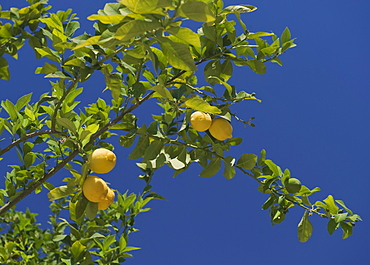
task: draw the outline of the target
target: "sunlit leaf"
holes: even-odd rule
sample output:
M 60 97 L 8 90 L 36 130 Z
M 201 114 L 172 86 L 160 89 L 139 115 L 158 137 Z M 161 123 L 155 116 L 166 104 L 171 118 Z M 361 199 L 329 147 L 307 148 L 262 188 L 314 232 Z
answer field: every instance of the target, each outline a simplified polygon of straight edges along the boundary
M 75 192 L 76 190 L 76 188 L 74 187 L 72 187 L 65 185 L 53 189 L 48 193 L 48 197 L 50 201 L 55 200 L 66 197 L 67 196 Z
M 196 21 L 201 22 L 207 23 L 215 21 L 216 18 L 212 11 L 209 7 L 205 2 L 192 0 L 188 1 L 181 5 L 181 10 L 184 15 L 188 18 Z
M 313 229 L 313 227 L 309 219 L 309 215 L 307 211 L 306 210 L 303 216 L 298 225 L 298 237 L 300 242 L 305 242 L 311 237 Z
M 149 90 L 153 90 L 157 92 L 160 96 L 168 99 L 173 100 L 173 97 L 171 93 L 165 86 L 161 85 L 157 85 L 153 87 Z M 154 94 L 153 96 L 155 96 Z
M 119 2 L 128 7 L 132 12 L 140 14 L 155 13 L 163 14 L 162 13 L 160 9 L 162 8 L 169 7 L 173 6 L 172 5 L 172 1 L 168 0 L 120 0 Z
M 258 74 L 265 74 L 266 72 L 266 65 L 260 61 L 258 60 L 249 60 L 248 59 L 247 64 L 252 70 Z
M 337 214 L 339 209 L 335 202 L 333 197 L 332 195 L 328 195 L 328 197 L 324 200 L 323 200 L 326 204 L 326 206 L 328 210 L 331 214 L 335 215 Z
M 89 20 L 97 20 L 104 24 L 119 23 L 123 20 L 125 16 L 124 15 L 116 14 L 114 15 L 92 15 L 87 18 Z
M 85 246 L 78 241 L 76 241 L 72 244 L 71 249 L 72 254 L 77 260 L 79 257 L 86 248 Z
M 166 29 L 167 32 L 188 43 L 196 47 L 200 47 L 201 45 L 200 40 L 200 36 L 196 33 L 192 31 L 192 30 L 188 28 L 176 27 L 172 27 L 168 29 Z
M 101 36 L 94 36 L 92 37 L 91 37 L 77 46 L 72 49 L 75 50 L 76 50 L 83 47 L 91 45 L 98 44 L 99 40 Z
M 193 97 L 185 101 L 185 103 L 186 107 L 190 108 L 196 111 L 201 111 L 211 113 L 220 114 L 221 112 L 222 111 L 217 108 L 218 107 L 212 106 L 207 102 L 201 98 L 199 97 Z
M 72 121 L 66 118 L 56 118 L 56 123 L 59 125 L 68 129 L 74 133 L 76 133 L 76 127 Z
M 352 235 L 353 230 L 353 226 L 350 224 L 345 222 L 341 222 L 340 225 L 343 231 L 342 239 L 345 239 Z
M 257 7 L 249 5 L 230 5 L 232 6 L 227 6 L 223 11 L 227 13 L 246 13 L 254 11 L 258 8 Z
M 122 25 L 117 31 L 114 35 L 114 37 L 122 41 L 128 41 L 133 38 L 139 35 L 141 35 L 148 31 L 151 31 L 159 28 L 162 27 L 160 23 L 156 21 L 150 21 L 152 22 L 140 20 L 132 20 Z
M 167 38 L 158 38 L 161 47 L 164 55 L 165 55 L 169 63 L 170 64 L 174 67 L 182 70 L 191 71 L 196 71 L 197 69 L 192 56 L 191 54 L 188 46 L 182 43 L 173 42 Z

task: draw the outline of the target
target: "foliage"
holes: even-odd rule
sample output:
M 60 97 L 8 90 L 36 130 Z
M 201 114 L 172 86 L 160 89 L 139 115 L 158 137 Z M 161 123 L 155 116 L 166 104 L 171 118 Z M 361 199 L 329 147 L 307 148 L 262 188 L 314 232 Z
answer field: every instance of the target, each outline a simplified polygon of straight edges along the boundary
M 32 93 L 22 96 L 15 103 L 7 99 L 1 102 L 0 130 L 5 137 L 0 155 L 4 156 L 10 150 L 17 149 L 19 160 L 6 175 L 5 188 L 0 190 L 0 211 L 2 227 L 0 254 L 1 263 L 11 264 L 19 260 L 26 264 L 118 264 L 125 260 L 136 247 L 128 247 L 129 233 L 136 231 L 134 225 L 137 214 L 150 210 L 144 206 L 151 200 L 164 198 L 151 190 L 151 180 L 156 170 L 164 166 L 172 168 L 175 176 L 186 170 L 194 162 L 202 167 L 200 177 L 212 177 L 223 169 L 224 178 L 232 179 L 238 170 L 258 182 L 258 189 L 268 197 L 261 209 L 268 210 L 273 224 L 281 223 L 290 209 L 297 206 L 305 210 L 298 228 L 298 237 L 303 243 L 309 239 L 313 229 L 309 217 L 314 214 L 327 219 L 329 235 L 341 226 L 344 238 L 351 235 L 354 224 L 361 219 L 341 202 L 330 195 L 322 201 L 311 203 L 308 198 L 320 188 L 310 189 L 303 185 L 300 191 L 294 194 L 288 192 L 284 185 L 290 177 L 289 169 L 283 170 L 267 158 L 264 149 L 259 156 L 247 153 L 235 158 L 225 154 L 234 146 L 241 144 L 242 139 L 237 137 L 222 142 L 214 138 L 207 132 L 201 134 L 188 125 L 192 111 L 202 111 L 234 121 L 239 121 L 253 126 L 250 120 L 242 120 L 232 112 L 233 105 L 248 100 L 260 101 L 253 92 L 238 91 L 234 85 L 228 83 L 234 68 L 247 66 L 257 74 L 265 74 L 267 61 L 283 65 L 279 56 L 296 45 L 287 27 L 280 36 L 266 32 L 249 32 L 240 16 L 255 10 L 255 6 L 245 5 L 224 6 L 223 0 L 123 0 L 106 4 L 104 8 L 87 19 L 94 21 L 94 34 L 74 35 L 80 25 L 71 9 L 52 13 L 47 0 L 28 0 L 30 6 L 0 11 L 0 78 L 10 80 L 11 74 L 8 67 L 8 56 L 17 58 L 19 50 L 26 44 L 33 48 L 37 59 L 44 58 L 44 64 L 35 70 L 35 74 L 41 74 L 50 79 L 50 92 L 42 95 L 36 102 L 32 102 Z M 88 201 L 81 192 L 82 185 L 89 172 L 87 164 L 89 154 L 98 147 L 111 149 L 132 147 L 129 159 L 141 159 L 137 166 L 144 172 L 139 177 L 145 181 L 142 194 L 118 194 L 118 200 L 106 211 L 98 211 L 96 204 Z M 45 188 L 49 190 L 51 229 L 40 230 L 35 213 L 15 211 L 14 206 L 32 192 L 38 193 Z M 77 111 L 77 98 L 88 92 L 79 85 L 100 71 L 104 76 L 107 90 L 111 91 L 111 103 L 101 98 Z M 140 117 L 132 113 L 146 102 L 154 98 L 163 111 L 160 115 L 153 114 L 151 123 L 138 126 L 137 121 Z M 62 186 L 56 187 L 47 180 L 62 169 L 69 169 L 70 175 Z M 199 72 L 203 72 L 207 85 L 198 84 Z M 109 138 L 119 133 L 119 143 L 113 145 Z

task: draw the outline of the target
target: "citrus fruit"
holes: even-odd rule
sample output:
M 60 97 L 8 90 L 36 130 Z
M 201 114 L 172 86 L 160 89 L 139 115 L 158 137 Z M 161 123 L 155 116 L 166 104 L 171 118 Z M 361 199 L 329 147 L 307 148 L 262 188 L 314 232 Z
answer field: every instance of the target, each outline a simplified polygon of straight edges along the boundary
M 197 111 L 193 113 L 192 113 L 190 117 L 190 123 L 193 128 L 197 131 L 202 132 L 208 130 L 211 125 L 212 121 L 212 120 L 211 116 L 207 113 L 201 112 L 202 111 Z
M 84 195 L 89 201 L 94 202 L 98 202 L 102 201 L 106 198 L 109 188 L 104 180 L 96 176 L 88 175 L 83 184 L 82 190 Z
M 101 210 L 106 210 L 114 201 L 115 194 L 114 191 L 109 188 L 108 191 L 107 195 L 106 196 L 103 201 L 98 202 L 98 209 Z
M 212 121 L 212 123 L 209 129 L 210 134 L 215 138 L 222 141 L 232 137 L 232 133 L 233 129 L 230 123 L 230 122 L 223 118 L 214 118 Z
M 89 167 L 93 172 L 101 174 L 107 173 L 113 169 L 115 167 L 116 163 L 116 155 L 111 151 L 107 149 L 103 148 L 99 148 L 99 149 L 94 150 L 89 157 Z
M 300 191 L 301 187 L 302 186 L 300 181 L 298 179 L 294 178 L 289 178 L 289 180 L 285 183 L 285 187 L 289 193 L 296 193 Z

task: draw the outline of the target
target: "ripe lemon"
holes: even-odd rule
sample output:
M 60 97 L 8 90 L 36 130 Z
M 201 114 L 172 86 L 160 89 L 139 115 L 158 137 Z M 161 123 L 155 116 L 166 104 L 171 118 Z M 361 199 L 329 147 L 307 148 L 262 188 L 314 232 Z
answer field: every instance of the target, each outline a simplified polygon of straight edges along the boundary
M 82 190 L 84 195 L 89 201 L 94 202 L 98 202 L 102 201 L 106 198 L 109 188 L 104 180 L 96 176 L 93 176 L 89 175 L 85 180 L 83 184 Z
M 302 186 L 300 181 L 298 179 L 294 178 L 289 178 L 288 182 L 285 183 L 285 187 L 289 193 L 296 193 L 300 191 L 301 187 Z
M 193 113 L 192 113 L 190 117 L 190 123 L 193 128 L 197 131 L 202 132 L 208 130 L 211 125 L 212 121 L 212 120 L 211 116 L 207 113 L 201 112 L 202 111 L 197 111 Z
M 107 149 L 103 148 L 99 148 L 99 149 L 94 150 L 91 154 L 89 158 L 89 166 L 92 171 L 96 173 L 102 174 L 107 173 L 113 169 L 115 167 L 116 163 L 116 155 L 111 151 Z
M 106 210 L 114 201 L 115 194 L 114 191 L 109 188 L 108 191 L 107 195 L 106 196 L 103 201 L 98 202 L 98 209 L 101 210 Z
M 212 120 L 212 123 L 209 129 L 210 134 L 215 138 L 222 141 L 232 137 L 232 133 L 233 129 L 230 123 L 230 122 L 225 119 L 221 118 L 216 118 Z

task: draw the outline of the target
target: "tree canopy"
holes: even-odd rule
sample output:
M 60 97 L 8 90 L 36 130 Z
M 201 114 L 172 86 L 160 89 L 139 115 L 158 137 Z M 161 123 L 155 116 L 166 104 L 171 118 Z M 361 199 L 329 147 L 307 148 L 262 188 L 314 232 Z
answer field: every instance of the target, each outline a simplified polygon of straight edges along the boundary
M 280 56 L 296 45 L 287 27 L 279 35 L 269 32 L 250 32 L 242 19 L 257 8 L 244 4 L 227 6 L 222 0 L 122 0 L 108 4 L 87 19 L 95 22 L 91 33 L 75 35 L 80 23 L 72 9 L 52 13 L 47 0 L 28 0 L 29 6 L 0 10 L 0 78 L 11 82 L 8 57 L 17 58 L 19 50 L 24 46 L 30 46 L 41 65 L 34 72 L 48 79 L 49 91 L 34 101 L 31 91 L 13 102 L 8 99 L 1 100 L 0 132 L 3 138 L 0 153 L 2 158 L 15 149 L 20 160 L 14 162 L 6 174 L 4 188 L 0 190 L 1 236 L 0 263 L 11 264 L 18 262 L 25 264 L 119 264 L 132 256 L 132 251 L 139 248 L 128 245 L 130 233 L 135 232 L 135 218 L 141 213 L 148 211 L 147 204 L 154 199 L 165 199 L 154 191 L 151 182 L 160 167 L 170 167 L 174 177 L 186 171 L 193 162 L 201 166 L 200 177 L 211 177 L 220 172 L 228 180 L 243 174 L 255 180 L 257 189 L 267 198 L 261 208 L 269 213 L 272 224 L 280 224 L 294 208 L 303 210 L 302 218 L 298 225 L 298 239 L 305 243 L 311 236 L 313 229 L 309 216 L 315 215 L 325 219 L 329 235 L 339 228 L 343 231 L 343 238 L 349 237 L 356 222 L 361 220 L 360 216 L 347 208 L 344 202 L 328 194 L 324 200 L 311 202 L 309 197 L 320 190 L 319 186 L 311 189 L 302 184 L 288 169 L 282 169 L 266 156 L 266 151 L 262 150 L 259 154 L 245 153 L 238 157 L 232 154 L 232 147 L 243 144 L 243 138 L 229 136 L 221 140 L 208 129 L 201 131 L 191 124 L 192 114 L 197 111 L 211 115 L 212 123 L 219 118 L 231 125 L 237 121 L 253 127 L 253 117 L 238 117 L 233 110 L 234 104 L 246 104 L 250 101 L 261 101 L 254 92 L 240 90 L 238 85 L 229 82 L 235 67 L 243 67 L 260 75 L 265 74 L 268 63 L 282 64 Z M 127 159 L 134 159 L 142 172 L 138 177 L 144 181 L 142 193 L 128 192 L 111 187 L 115 194 L 115 202 L 104 210 L 100 210 L 97 202 L 87 199 L 83 191 L 85 181 L 92 172 L 90 156 L 98 147 L 114 151 L 124 147 L 133 149 Z M 16 204 L 32 193 L 40 193 L 42 189 L 47 189 L 50 202 L 50 229 L 41 229 L 36 220 L 36 213 L 17 211 Z M 82 87 L 83 83 L 98 73 L 104 76 L 106 87 L 111 96 L 109 101 L 101 98 L 94 102 L 80 107 L 78 98 L 91 91 Z M 155 100 L 163 113 L 151 113 L 151 121 L 140 126 L 140 109 L 150 100 Z M 64 168 L 71 174 L 64 179 L 62 185 L 53 183 L 51 178 Z

